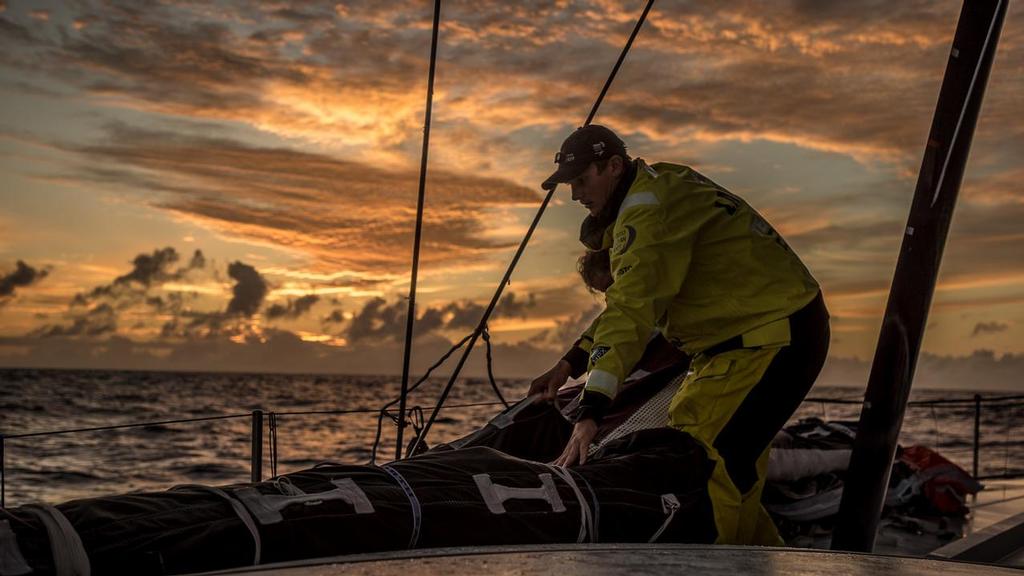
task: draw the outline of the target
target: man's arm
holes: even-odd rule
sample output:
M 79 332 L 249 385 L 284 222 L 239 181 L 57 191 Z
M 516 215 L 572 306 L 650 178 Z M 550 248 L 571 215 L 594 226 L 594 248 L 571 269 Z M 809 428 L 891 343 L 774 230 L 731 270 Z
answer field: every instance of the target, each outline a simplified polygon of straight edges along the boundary
M 616 227 L 616 237 L 612 250 L 615 263 L 614 281 L 606 294 L 606 307 L 597 324 L 590 356 L 590 373 L 583 396 L 579 418 L 599 420 L 616 394 L 621 383 L 632 370 L 642 354 L 657 320 L 662 317 L 680 290 L 688 272 L 698 232 L 712 213 L 706 210 L 679 210 L 680 206 L 662 207 L 653 193 L 645 193 L 646 202 L 633 204 L 622 213 Z M 672 214 L 669 208 L 674 208 L 679 212 Z
M 589 362 L 589 356 L 593 345 L 595 332 L 601 316 L 595 318 L 584 332 L 573 344 L 569 351 L 562 357 L 570 366 L 572 370 L 571 377 L 577 378 L 583 375 L 587 370 Z

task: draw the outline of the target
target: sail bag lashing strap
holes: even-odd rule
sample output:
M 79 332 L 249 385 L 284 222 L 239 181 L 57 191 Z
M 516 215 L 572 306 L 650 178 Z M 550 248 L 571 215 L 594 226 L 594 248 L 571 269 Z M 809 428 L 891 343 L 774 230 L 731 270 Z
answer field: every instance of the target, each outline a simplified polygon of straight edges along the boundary
M 303 504 L 309 506 L 317 505 L 327 501 L 341 500 L 351 505 L 357 514 L 370 514 L 374 512 L 374 507 L 362 489 L 349 477 L 330 481 L 336 487 L 329 491 L 307 494 L 290 484 L 292 494 L 275 495 L 262 493 L 254 487 L 246 487 L 234 491 L 235 496 L 240 500 L 261 525 L 275 524 L 283 520 L 281 510 L 296 504 Z
M 259 565 L 260 561 L 262 545 L 259 530 L 250 514 L 242 503 L 234 498 L 224 491 L 218 488 L 196 484 L 194 485 L 182 485 L 173 487 L 171 490 L 177 490 L 192 489 L 214 493 L 228 501 L 233 510 L 250 532 L 253 537 L 255 551 L 254 556 L 253 565 Z
M 415 548 L 418 542 L 422 520 L 422 513 L 420 503 L 415 493 L 404 477 L 395 469 L 387 464 L 380 467 L 391 476 L 402 489 L 410 503 L 410 508 L 412 516 L 412 529 L 408 548 Z
M 559 513 L 567 510 L 559 494 L 552 475 L 545 473 L 538 475 L 542 486 L 531 488 L 506 486 L 494 483 L 489 474 L 483 473 L 472 476 L 491 514 L 506 514 L 504 503 L 510 499 L 534 499 L 546 501 L 552 508 L 552 512 Z
M 594 524 L 594 516 L 589 504 L 576 482 L 571 470 L 550 464 L 545 465 L 568 484 L 573 491 L 579 504 L 581 514 L 580 525 L 580 531 L 577 538 L 577 543 L 584 543 L 588 538 L 591 543 L 596 542 L 596 528 Z
M 666 519 L 655 533 L 651 537 L 648 541 L 650 544 L 656 542 L 673 520 L 674 516 L 680 507 L 680 503 L 677 497 L 671 493 L 661 495 L 661 499 L 663 511 L 666 515 Z
M 33 571 L 28 565 L 24 558 L 17 543 L 16 535 L 10 526 L 8 519 L 0 520 L 0 576 L 21 576 L 29 574 Z
M 21 508 L 40 519 L 46 530 L 50 543 L 56 576 L 89 576 L 91 572 L 90 562 L 80 537 L 68 519 L 56 508 L 50 505 L 40 504 L 29 504 Z

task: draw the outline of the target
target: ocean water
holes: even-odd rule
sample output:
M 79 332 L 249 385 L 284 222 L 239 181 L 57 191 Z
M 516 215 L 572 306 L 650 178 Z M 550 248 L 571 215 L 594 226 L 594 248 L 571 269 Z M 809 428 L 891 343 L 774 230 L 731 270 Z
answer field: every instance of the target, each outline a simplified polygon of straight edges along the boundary
M 4 494 L 7 506 L 43 501 L 54 503 L 76 498 L 140 490 L 157 490 L 184 483 L 219 485 L 248 481 L 250 476 L 251 410 L 276 411 L 278 473 L 311 467 L 321 461 L 368 463 L 380 406 L 397 396 L 400 379 L 394 376 L 227 374 L 100 371 L 0 370 L 0 433 L 4 434 Z M 923 444 L 934 448 L 970 472 L 973 454 L 974 405 L 967 405 L 909 406 L 900 440 L 902 445 Z M 981 415 L 980 476 L 1024 471 L 1024 401 L 984 404 Z M 453 406 L 493 402 L 497 399 L 486 379 L 459 379 L 427 442 L 432 444 L 457 438 L 483 425 L 501 406 Z M 840 405 L 808 400 L 794 416 L 857 421 L 859 405 Z M 11 438 L 20 434 L 166 420 L 231 416 L 239 417 L 88 432 Z M 410 397 L 410 406 L 421 406 L 428 416 L 447 378 L 428 381 Z M 911 400 L 972 399 L 976 391 L 923 390 L 916 390 Z M 863 392 L 853 388 L 814 388 L 811 398 L 860 400 Z M 390 461 L 395 451 L 395 425 L 385 419 L 378 462 Z M 498 385 L 507 400 L 522 398 L 528 387 L 528 380 L 499 380 Z M 264 426 L 264 477 L 270 476 L 270 439 Z M 366 410 L 370 413 L 334 414 L 288 414 L 332 410 Z M 985 398 L 1006 394 L 983 392 Z

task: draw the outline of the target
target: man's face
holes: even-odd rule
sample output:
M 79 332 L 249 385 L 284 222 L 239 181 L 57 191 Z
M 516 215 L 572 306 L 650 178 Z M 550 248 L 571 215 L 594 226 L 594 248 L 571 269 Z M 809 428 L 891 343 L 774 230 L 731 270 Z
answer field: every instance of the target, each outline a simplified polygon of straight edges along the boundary
M 567 183 L 571 186 L 573 200 L 581 203 L 589 212 L 593 216 L 597 216 L 603 210 L 611 196 L 622 170 L 622 159 L 616 156 L 611 159 L 603 172 L 598 172 L 596 163 L 592 163 L 578 176 Z

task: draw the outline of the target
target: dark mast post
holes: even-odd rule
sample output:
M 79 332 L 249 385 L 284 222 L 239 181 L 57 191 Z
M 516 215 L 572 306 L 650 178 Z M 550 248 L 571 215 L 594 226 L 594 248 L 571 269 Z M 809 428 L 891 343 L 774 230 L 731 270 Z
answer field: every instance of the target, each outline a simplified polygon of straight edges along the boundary
M 439 28 L 440 0 L 435 0 L 434 5 L 432 29 L 431 51 L 429 63 L 428 82 L 424 120 L 424 133 L 422 143 L 421 162 L 418 191 L 417 211 L 407 313 L 404 350 L 396 444 L 396 460 L 401 459 L 404 439 L 405 418 L 415 313 L 415 302 L 421 239 L 426 176 L 429 146 L 430 126 Z
M 868 552 L 872 551 L 878 522 L 880 517 L 926 321 L 948 232 L 979 111 L 1005 13 L 1007 0 L 966 0 L 962 7 L 926 148 L 872 366 L 831 549 Z

